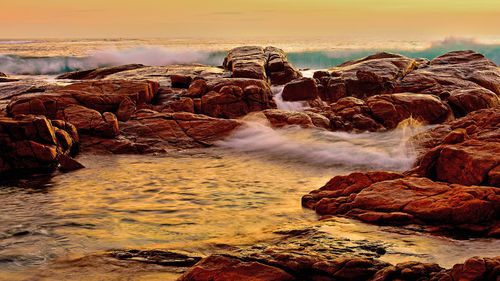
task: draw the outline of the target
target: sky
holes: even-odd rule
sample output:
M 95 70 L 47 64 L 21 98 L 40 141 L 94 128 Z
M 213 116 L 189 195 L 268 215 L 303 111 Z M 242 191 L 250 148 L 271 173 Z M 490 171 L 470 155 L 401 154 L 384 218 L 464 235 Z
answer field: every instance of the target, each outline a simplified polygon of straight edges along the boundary
M 90 0 L 82 1 L 54 0 L 0 0 L 0 38 L 72 38 L 165 37 L 211 37 L 230 38 L 253 37 L 269 37 L 371 35 L 383 37 L 388 35 L 405 37 L 420 36 L 467 36 L 471 37 L 500 35 L 500 0 L 331 0 L 255 0 L 251 1 L 233 0 L 133 0 Z

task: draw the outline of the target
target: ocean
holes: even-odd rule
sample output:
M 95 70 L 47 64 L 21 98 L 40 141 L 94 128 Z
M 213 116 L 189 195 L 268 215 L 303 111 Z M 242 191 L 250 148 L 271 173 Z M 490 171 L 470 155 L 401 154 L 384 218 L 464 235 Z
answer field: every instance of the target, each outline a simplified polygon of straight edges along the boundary
M 154 66 L 187 63 L 199 63 L 216 66 L 221 65 L 228 50 L 237 46 L 248 45 L 274 46 L 281 48 L 286 52 L 292 64 L 300 69 L 326 69 L 337 65 L 345 61 L 365 56 L 380 51 L 398 53 L 409 57 L 430 59 L 450 51 L 471 49 L 481 53 L 496 64 L 500 64 L 500 40 L 493 38 L 486 40 L 463 39 L 450 37 L 446 39 L 433 41 L 419 40 L 372 40 L 368 38 L 341 41 L 319 38 L 296 40 L 284 38 L 280 39 L 233 40 L 221 39 L 36 39 L 16 40 L 0 39 L 0 71 L 12 75 L 54 75 L 76 70 L 118 65 L 137 63 Z

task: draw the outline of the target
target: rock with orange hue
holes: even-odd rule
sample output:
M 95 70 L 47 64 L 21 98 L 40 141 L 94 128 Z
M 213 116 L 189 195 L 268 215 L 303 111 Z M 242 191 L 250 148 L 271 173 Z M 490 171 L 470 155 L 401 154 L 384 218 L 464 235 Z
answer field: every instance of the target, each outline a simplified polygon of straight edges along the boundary
M 194 104 L 193 99 L 189 98 L 181 98 L 180 100 L 172 101 L 169 102 L 164 105 L 161 111 L 162 112 L 184 112 L 195 113 Z
M 90 81 L 70 85 L 60 88 L 52 92 L 28 96 L 23 96 L 17 99 L 13 99 L 7 107 L 8 112 L 13 116 L 21 114 L 33 114 L 44 115 L 51 119 L 56 119 L 57 112 L 65 108 L 70 105 L 81 105 L 97 111 L 101 113 L 108 112 L 117 113 L 123 121 L 129 118 L 132 111 L 135 110 L 135 106 L 151 102 L 158 89 L 158 84 L 153 82 L 110 81 Z
M 450 95 L 447 99 L 447 101 L 453 109 L 455 116 L 461 117 L 466 115 L 471 112 L 481 109 L 490 108 L 500 106 L 500 100 L 498 96 L 493 92 L 485 88 L 481 88 L 477 88 L 465 89 L 459 89 L 451 91 Z
M 300 72 L 293 68 L 291 64 L 289 63 L 285 53 L 280 49 L 273 47 L 268 47 L 264 48 L 256 46 L 243 46 L 230 50 L 224 61 L 224 67 L 232 72 L 232 78 L 252 78 L 266 81 L 270 80 L 272 84 L 284 84 L 301 76 Z
M 93 137 L 87 137 L 82 141 L 83 151 L 105 151 L 119 154 L 124 153 L 140 154 L 145 153 L 162 152 L 173 149 L 205 147 L 210 146 L 215 142 L 227 136 L 241 124 L 239 121 L 230 119 L 219 119 L 201 115 L 184 112 L 162 113 L 150 110 L 140 110 L 133 118 L 126 122 L 120 122 L 120 136 L 113 139 L 105 139 Z
M 191 268 L 178 279 L 183 281 L 210 280 L 224 280 L 261 281 L 274 280 L 279 281 L 292 280 L 296 280 L 294 277 L 281 269 L 256 262 L 240 260 L 236 258 L 218 255 L 212 255 L 202 260 Z
M 57 76 L 56 79 L 61 79 L 82 80 L 89 80 L 102 79 L 109 75 L 120 72 L 125 71 L 132 70 L 145 67 L 144 65 L 140 64 L 129 64 L 127 65 L 115 66 L 98 68 L 86 70 L 81 70 L 70 72 Z
M 437 180 L 466 185 L 484 185 L 500 187 L 495 172 L 500 165 L 500 107 L 492 108 L 475 111 L 464 117 L 436 127 L 415 137 L 415 141 L 422 144 L 425 148 L 429 149 L 421 158 L 417 167 L 408 173 Z
M 282 95 L 283 101 L 299 101 L 316 99 L 318 96 L 318 91 L 315 79 L 303 77 L 305 78 L 300 78 L 292 81 L 286 84 L 283 89 Z
M 367 99 L 367 103 L 375 120 L 377 120 L 387 128 L 394 128 L 402 121 L 411 117 L 426 124 L 435 124 L 445 122 L 454 119 L 451 109 L 436 96 L 408 93 L 397 93 L 399 94 L 383 95 L 379 95 L 373 96 Z
M 95 110 L 79 105 L 70 105 L 62 110 L 58 111 L 58 119 L 67 121 L 76 127 L 80 134 L 86 134 L 112 138 L 119 135 L 118 121 L 114 113 L 106 112 L 102 114 Z
M 201 113 L 214 117 L 225 118 L 237 118 L 254 111 L 259 111 L 271 108 L 276 108 L 269 85 L 265 82 L 261 80 L 242 78 L 231 78 L 229 79 L 218 79 L 209 81 L 208 88 L 209 92 L 202 96 L 201 101 Z
M 497 66 L 482 55 L 476 52 L 470 50 L 468 51 L 453 51 L 435 58 L 430 63 L 427 67 L 420 68 L 407 74 L 395 87 L 395 92 L 410 92 L 428 94 L 432 94 L 440 96 L 458 89 L 465 89 L 484 88 L 489 90 L 496 94 L 500 94 L 500 70 Z
M 66 131 L 64 129 L 53 126 L 52 123 L 43 116 L 37 116 L 29 115 L 16 118 L 0 117 L 0 173 L 6 172 L 11 170 L 34 169 L 52 169 L 57 167 L 63 156 L 74 152 L 77 146 L 78 138 L 73 139 L 71 136 L 76 132 Z
M 301 72 L 296 69 L 292 65 L 289 61 L 284 51 L 278 48 L 272 47 L 267 47 L 263 50 L 267 56 L 267 62 L 266 69 L 272 84 L 282 85 L 287 83 L 302 76 Z
M 305 128 L 315 127 L 310 116 L 304 112 L 289 111 L 283 110 L 273 109 L 263 110 L 262 112 L 273 127 L 295 126 L 299 126 Z
M 394 93 L 396 82 L 414 69 L 419 64 L 415 60 L 397 54 L 385 53 L 377 53 L 364 58 L 348 61 L 336 67 L 329 69 L 330 75 L 321 75 L 319 80 L 321 87 L 320 97 L 324 100 L 330 102 L 334 102 L 343 97 L 347 97 L 351 96 L 359 98 L 363 98 L 374 95 Z
M 196 79 L 190 84 L 185 96 L 195 98 L 200 97 L 206 93 L 208 89 L 206 80 L 202 79 Z
M 435 182 L 427 178 L 415 177 L 404 177 L 400 174 L 385 172 L 369 172 L 367 173 L 353 173 L 347 176 L 338 176 L 329 181 L 325 186 L 304 196 L 302 200 L 303 206 L 315 209 L 319 215 L 343 215 L 376 224 L 419 224 L 427 226 L 434 226 L 441 230 L 458 229 L 476 231 L 487 236 L 497 223 L 500 212 L 500 188 L 484 186 L 468 186 Z

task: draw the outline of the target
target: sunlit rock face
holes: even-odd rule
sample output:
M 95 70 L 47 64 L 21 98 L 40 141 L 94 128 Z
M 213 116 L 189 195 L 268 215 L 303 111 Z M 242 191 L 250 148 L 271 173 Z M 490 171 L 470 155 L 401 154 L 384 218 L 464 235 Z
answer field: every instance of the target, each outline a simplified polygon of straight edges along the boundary
M 270 81 L 271 84 L 283 84 L 302 76 L 300 72 L 294 68 L 288 61 L 286 54 L 280 49 L 273 47 L 244 46 L 230 50 L 224 61 L 224 67 L 232 72 L 232 77 L 237 78 L 252 78 L 266 81 Z

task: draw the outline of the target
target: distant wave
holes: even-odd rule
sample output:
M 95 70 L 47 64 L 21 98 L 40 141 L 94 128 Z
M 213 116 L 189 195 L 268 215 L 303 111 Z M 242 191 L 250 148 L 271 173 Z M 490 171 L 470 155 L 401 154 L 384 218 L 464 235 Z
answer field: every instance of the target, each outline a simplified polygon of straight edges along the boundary
M 314 69 L 326 69 L 340 64 L 346 61 L 367 56 L 376 52 L 383 51 L 401 54 L 413 58 L 423 58 L 432 59 L 447 52 L 461 50 L 467 50 L 471 49 L 484 55 L 496 64 L 500 66 L 500 44 L 488 44 L 480 43 L 473 39 L 467 39 L 451 37 L 441 41 L 431 42 L 428 48 L 411 50 L 405 49 L 346 49 L 330 51 L 293 52 L 287 54 L 288 58 L 294 66 L 303 69 L 307 68 Z
M 10 74 L 37 75 L 59 74 L 71 71 L 101 67 L 137 63 L 155 66 L 186 63 L 200 63 L 210 65 L 221 65 L 226 54 L 224 51 L 205 51 L 187 50 L 183 51 L 173 50 L 157 46 L 152 47 L 139 47 L 123 50 L 106 50 L 98 51 L 86 57 L 68 57 L 64 56 L 48 57 L 36 57 L 0 54 L 0 71 Z M 381 51 L 386 51 L 396 53 L 415 58 L 420 57 L 431 59 L 450 51 L 471 49 L 481 53 L 498 65 L 500 65 L 500 44 L 484 44 L 471 39 L 448 38 L 442 41 L 431 42 L 427 48 L 415 50 L 401 49 L 349 49 L 322 51 L 288 52 L 288 57 L 293 65 L 301 69 L 326 69 L 340 64 L 348 60 L 359 58 Z M 13 41 L 0 41 L 0 45 L 4 42 L 15 42 Z
M 12 40 L 9 40 L 5 41 L 0 41 L 0 45 L 15 44 L 26 44 L 33 43 L 37 43 L 40 41 L 20 41 Z
M 4 55 L 0 54 L 0 71 L 10 74 L 31 75 L 48 75 L 59 74 L 77 70 L 88 69 L 100 67 L 137 63 L 154 66 L 189 63 L 202 63 L 212 65 L 221 65 L 225 54 L 224 52 L 210 52 L 189 50 L 185 51 L 170 50 L 162 47 L 139 47 L 137 48 L 122 50 L 105 50 L 96 52 L 89 56 L 85 57 L 68 57 L 64 56 L 46 57 L 36 57 L 12 55 Z

